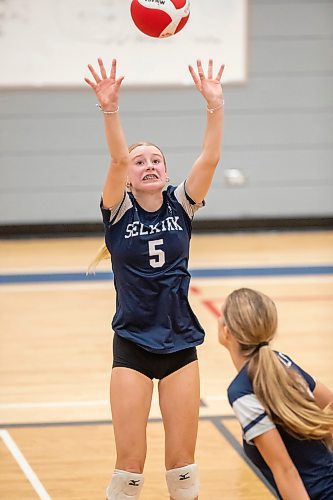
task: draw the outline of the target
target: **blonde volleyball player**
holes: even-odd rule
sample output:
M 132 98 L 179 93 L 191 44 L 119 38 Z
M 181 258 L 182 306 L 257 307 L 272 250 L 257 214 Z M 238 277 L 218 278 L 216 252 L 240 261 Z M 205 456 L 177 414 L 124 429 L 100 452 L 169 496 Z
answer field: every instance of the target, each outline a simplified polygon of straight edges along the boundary
M 198 498 L 199 488 L 198 470 L 194 460 L 199 408 L 199 374 L 196 347 L 204 341 L 204 332 L 188 302 L 189 275 L 188 265 L 191 224 L 195 212 L 202 207 L 220 157 L 223 121 L 223 97 L 221 81 L 224 65 L 213 77 L 213 62 L 209 60 L 207 77 L 203 70 L 201 62 L 197 60 L 197 71 L 189 67 L 194 83 L 206 102 L 206 126 L 202 151 L 190 170 L 186 180 L 177 186 L 166 186 L 168 181 L 164 155 L 157 145 L 145 142 L 137 143 L 128 149 L 121 124 L 118 99 L 123 77 L 117 78 L 115 59 L 109 76 L 100 58 L 98 72 L 89 64 L 93 80 L 85 79 L 95 93 L 103 113 L 106 138 L 110 155 L 110 165 L 103 190 L 101 206 L 105 230 L 106 248 L 111 255 L 116 293 L 116 311 L 112 324 L 114 332 L 113 355 L 113 367 L 111 377 L 111 407 L 117 454 L 116 467 L 107 490 L 107 500 L 138 500 L 143 484 L 143 473 L 146 455 L 146 429 L 153 389 L 153 379 L 158 379 L 159 401 L 165 432 L 165 451 L 166 481 L 172 500 L 194 500 Z
M 287 355 L 272 349 L 270 343 L 275 336 L 277 325 L 277 314 L 274 302 L 266 295 L 250 289 L 242 288 L 231 293 L 225 301 L 219 321 L 218 333 L 220 343 L 227 348 L 238 373 L 228 388 L 229 401 L 242 427 L 244 451 L 249 458 L 261 471 L 275 489 L 278 496 L 286 500 L 333 500 L 333 463 L 332 442 L 333 420 L 333 392 L 298 366 Z

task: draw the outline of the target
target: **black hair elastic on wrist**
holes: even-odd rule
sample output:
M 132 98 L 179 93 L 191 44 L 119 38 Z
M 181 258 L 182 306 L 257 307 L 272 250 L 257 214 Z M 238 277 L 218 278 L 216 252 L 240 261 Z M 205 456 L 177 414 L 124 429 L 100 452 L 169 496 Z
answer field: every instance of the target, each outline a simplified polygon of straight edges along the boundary
M 266 341 L 262 341 L 264 342 L 260 342 L 256 347 L 254 352 L 255 352 L 259 351 L 261 347 L 267 346 L 270 344 Z

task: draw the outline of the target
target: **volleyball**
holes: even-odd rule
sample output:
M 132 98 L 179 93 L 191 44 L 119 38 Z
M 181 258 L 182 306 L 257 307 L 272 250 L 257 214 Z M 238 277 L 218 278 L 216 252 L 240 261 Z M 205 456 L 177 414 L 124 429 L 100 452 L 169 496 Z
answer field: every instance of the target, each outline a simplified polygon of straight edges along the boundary
M 137 28 L 143 33 L 149 36 L 157 38 L 164 38 L 169 37 L 179 32 L 184 27 L 188 20 L 190 13 L 190 0 L 132 0 L 130 10 L 133 21 Z

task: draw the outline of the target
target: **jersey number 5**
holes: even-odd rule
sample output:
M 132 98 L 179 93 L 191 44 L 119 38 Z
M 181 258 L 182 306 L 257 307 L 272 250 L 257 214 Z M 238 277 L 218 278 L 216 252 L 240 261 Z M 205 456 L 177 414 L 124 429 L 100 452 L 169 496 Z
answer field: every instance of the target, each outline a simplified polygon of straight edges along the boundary
M 149 249 L 149 256 L 154 258 L 150 258 L 149 261 L 150 265 L 154 268 L 162 267 L 164 265 L 165 261 L 165 252 L 162 250 L 155 247 L 162 245 L 163 245 L 163 239 L 159 239 L 159 240 L 148 241 Z

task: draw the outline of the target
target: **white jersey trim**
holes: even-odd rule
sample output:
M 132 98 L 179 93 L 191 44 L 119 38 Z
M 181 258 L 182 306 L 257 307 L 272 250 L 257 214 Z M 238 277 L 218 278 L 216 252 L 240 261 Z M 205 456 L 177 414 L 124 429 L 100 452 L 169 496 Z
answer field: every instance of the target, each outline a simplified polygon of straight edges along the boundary
M 122 200 L 115 205 L 109 208 L 106 208 L 106 210 L 110 210 L 110 217 L 109 222 L 112 222 L 112 225 L 116 224 L 123 217 L 127 210 L 129 210 L 133 205 L 127 191 L 126 191 L 123 196 Z M 103 204 L 103 208 L 105 208 L 104 206 Z
M 255 438 L 271 430 L 276 429 L 276 428 L 275 424 L 271 421 L 269 417 L 266 415 L 266 416 L 245 433 L 244 432 L 244 437 L 245 441 L 249 444 L 254 444 L 253 441 Z
M 200 208 L 204 206 L 204 200 L 200 203 L 196 203 L 192 204 L 189 199 L 187 195 L 185 185 L 186 181 L 184 181 L 177 186 L 174 192 L 175 198 L 180 204 L 188 215 L 190 219 L 192 219 L 196 211 Z M 110 211 L 110 217 L 109 221 L 113 225 L 120 221 L 120 219 L 124 216 L 125 212 L 134 206 L 131 200 L 127 191 L 126 191 L 123 196 L 122 200 L 115 205 L 111 207 L 105 207 L 103 204 L 103 208 Z
M 191 204 L 186 193 L 186 190 L 185 185 L 186 181 L 183 181 L 182 183 L 178 185 L 174 192 L 174 194 L 177 200 L 181 205 L 189 217 L 191 219 L 192 219 L 196 211 L 200 208 L 204 206 L 204 200 L 200 203 Z
M 254 393 L 251 394 L 245 395 L 235 400 L 232 406 L 235 413 L 242 427 L 244 439 L 249 443 L 256 437 L 272 429 L 276 428 L 275 424 L 270 419 L 266 414 L 264 408 Z

